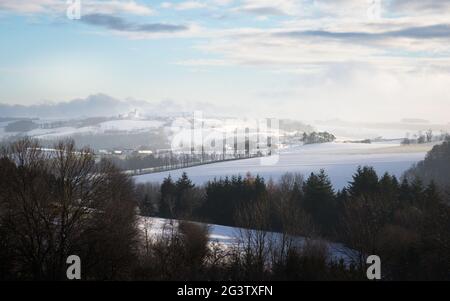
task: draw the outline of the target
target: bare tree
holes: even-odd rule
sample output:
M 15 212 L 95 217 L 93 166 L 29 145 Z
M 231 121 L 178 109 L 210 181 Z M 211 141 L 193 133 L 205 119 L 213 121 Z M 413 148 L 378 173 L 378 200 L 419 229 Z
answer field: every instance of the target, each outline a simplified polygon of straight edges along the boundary
M 239 229 L 239 240 L 238 251 L 241 255 L 242 265 L 247 277 L 250 279 L 262 279 L 267 270 L 270 257 L 270 254 L 273 243 L 273 233 L 268 232 L 270 225 L 269 206 L 268 201 L 265 199 L 243 205 L 241 209 L 237 211 L 236 219 L 238 223 L 242 228 Z
M 344 203 L 343 215 L 341 218 L 339 234 L 341 241 L 350 247 L 343 250 L 361 270 L 366 266 L 366 257 L 371 254 L 379 254 L 379 239 L 387 220 L 387 210 L 385 202 L 379 196 L 362 196 L 358 198 L 349 200 Z
M 130 255 L 134 230 L 135 208 L 132 182 L 128 177 L 118 172 L 112 165 L 106 164 L 96 167 L 93 152 L 87 148 L 79 150 L 75 148 L 74 142 L 69 140 L 57 143 L 52 149 L 44 149 L 34 140 L 24 139 L 11 144 L 2 151 L 2 159 L 5 165 L 9 164 L 9 175 L 0 185 L 1 226 L 9 235 L 11 243 L 10 247 L 14 249 L 15 274 L 22 278 L 37 279 L 65 279 L 66 261 L 68 256 L 74 254 L 83 258 L 83 269 L 87 275 L 99 266 L 101 258 L 117 262 L 117 258 L 111 259 L 101 249 L 119 252 L 127 249 L 126 255 Z M 107 275 L 112 277 L 119 274 L 109 270 Z

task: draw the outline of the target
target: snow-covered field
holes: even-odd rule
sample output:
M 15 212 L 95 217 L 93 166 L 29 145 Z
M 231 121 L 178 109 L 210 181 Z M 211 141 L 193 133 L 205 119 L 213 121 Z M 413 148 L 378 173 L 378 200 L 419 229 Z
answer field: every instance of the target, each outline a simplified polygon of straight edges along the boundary
M 39 128 L 20 133 L 18 132 L 6 132 L 3 128 L 13 121 L 5 122 L 0 122 L 0 139 L 19 134 L 26 136 L 43 139 L 49 139 L 69 136 L 79 134 L 101 134 L 107 131 L 113 131 L 132 132 L 160 128 L 165 123 L 155 120 L 146 120 L 124 119 L 118 119 L 116 120 L 112 120 L 101 122 L 95 125 L 79 127 L 71 126 L 64 126 L 53 128 Z
M 149 182 L 160 182 L 169 175 L 177 179 L 184 171 L 196 185 L 204 184 L 206 181 L 227 176 L 238 175 L 244 176 L 249 172 L 253 175 L 263 176 L 267 180 L 271 178 L 277 181 L 285 172 L 300 173 L 306 176 L 313 172 L 317 172 L 323 168 L 329 176 L 335 188 L 339 189 L 347 185 L 358 166 L 372 165 L 379 174 L 387 172 L 400 177 L 404 171 L 425 157 L 426 152 L 431 146 L 419 148 L 408 146 L 402 146 L 398 143 L 374 143 L 370 144 L 354 143 L 332 143 L 316 144 L 294 147 L 282 150 L 277 161 L 271 165 L 263 165 L 260 158 L 254 158 L 210 164 L 171 171 L 135 176 L 136 183 Z
M 384 139 L 399 139 L 407 137 L 412 137 L 417 134 L 426 132 L 431 129 L 435 135 L 450 131 L 450 124 L 413 123 L 355 123 L 342 121 L 332 122 L 316 122 L 312 121 L 307 123 L 312 125 L 317 131 L 327 131 L 336 136 L 338 140 L 354 140 L 375 139 L 381 137 Z
M 397 139 L 405 137 L 407 133 L 416 133 L 417 131 L 409 129 L 393 128 L 394 129 L 386 128 L 369 128 L 361 126 L 342 126 L 334 125 L 330 126 L 322 125 L 313 125 L 319 131 L 327 131 L 333 133 L 337 138 L 341 140 L 374 139 L 378 137 L 382 137 L 385 139 Z
M 209 239 L 210 243 L 216 242 L 223 248 L 227 248 L 238 245 L 238 244 L 242 237 L 242 231 L 250 231 L 245 229 L 212 224 L 207 224 L 209 229 Z M 161 235 L 165 231 L 177 225 L 177 221 L 160 218 L 148 217 L 140 217 L 139 226 L 141 230 L 147 229 L 150 238 L 155 238 Z M 344 259 L 345 262 L 350 262 L 349 254 L 351 254 L 351 250 L 338 243 L 326 243 L 330 258 L 334 260 Z M 279 240 L 281 238 L 281 234 L 272 232 L 268 232 L 268 237 L 271 237 L 273 241 Z M 297 242 L 300 246 L 306 240 L 302 237 L 297 237 Z

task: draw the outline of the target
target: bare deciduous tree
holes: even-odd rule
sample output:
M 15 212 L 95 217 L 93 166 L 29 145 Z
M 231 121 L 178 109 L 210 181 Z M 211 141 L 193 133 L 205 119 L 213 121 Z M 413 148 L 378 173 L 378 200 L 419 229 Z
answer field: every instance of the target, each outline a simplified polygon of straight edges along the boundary
M 77 150 L 73 141 L 69 140 L 56 143 L 53 149 L 44 149 L 34 140 L 24 139 L 11 144 L 2 151 L 2 165 L 8 169 L 8 175 L 3 174 L 0 189 L 0 224 L 3 231 L 7 232 L 13 253 L 14 270 L 9 272 L 18 277 L 28 279 L 65 279 L 67 256 L 74 254 L 82 257 L 86 278 L 99 267 L 99 262 L 125 263 L 124 257 L 130 258 L 135 234 L 134 214 L 135 206 L 131 179 L 115 170 L 114 166 L 107 164 L 96 166 L 93 152 L 88 148 Z M 109 278 L 120 277 L 116 269 L 112 267 L 104 277 Z

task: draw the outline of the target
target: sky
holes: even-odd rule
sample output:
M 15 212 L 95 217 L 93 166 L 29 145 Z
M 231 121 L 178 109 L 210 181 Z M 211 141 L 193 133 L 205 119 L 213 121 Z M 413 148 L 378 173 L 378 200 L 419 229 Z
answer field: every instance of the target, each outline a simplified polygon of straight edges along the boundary
M 0 103 L 25 105 L 60 102 L 102 93 L 124 100 L 131 98 L 153 102 L 168 100 L 188 104 L 207 103 L 228 114 L 313 120 L 340 119 L 354 121 L 398 121 L 404 118 L 419 118 L 438 123 L 450 123 L 450 0 L 180 0 L 176 1 L 138 0 L 80 0 L 80 11 L 75 0 L 0 0 Z

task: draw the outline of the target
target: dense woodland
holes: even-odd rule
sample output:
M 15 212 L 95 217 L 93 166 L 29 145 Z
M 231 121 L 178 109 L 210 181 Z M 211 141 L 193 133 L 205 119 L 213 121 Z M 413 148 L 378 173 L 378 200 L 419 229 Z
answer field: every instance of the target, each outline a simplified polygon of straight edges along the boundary
M 405 177 L 410 180 L 417 178 L 421 179 L 425 183 L 429 183 L 433 181 L 443 187 L 450 187 L 450 138 L 448 135 L 446 139 L 442 144 L 435 145 L 432 150 L 426 155 L 425 159 L 414 166 L 405 173 Z
M 195 186 L 185 173 L 180 179 L 166 178 L 162 184 L 136 184 L 108 161 L 96 165 L 90 149 L 76 149 L 72 141 L 61 142 L 54 147 L 60 151 L 50 154 L 41 152 L 36 141 L 22 140 L 3 148 L 0 161 L 0 277 L 4 280 L 65 280 L 66 256 L 76 254 L 82 258 L 83 280 L 366 280 L 366 257 L 374 253 L 382 258 L 382 280 L 450 280 L 450 201 L 445 182 L 438 179 L 445 171 L 436 172 L 428 178 L 436 160 L 442 160 L 439 168 L 448 168 L 450 163 L 448 142 L 434 148 L 423 162 L 416 167 L 414 175 L 398 179 L 390 174 L 379 175 L 370 167 L 359 167 L 346 189 L 335 191 L 324 171 L 311 175 L 285 174 L 278 183 L 251 175 L 213 180 L 200 187 Z M 226 250 L 216 243 L 208 243 L 208 227 L 188 220 L 242 227 L 240 244 Z M 160 235 L 150 235 L 151 223 L 147 220 L 138 228 L 139 215 L 166 217 L 169 221 Z M 330 258 L 327 243 L 331 241 L 343 243 L 352 262 L 337 261 Z M 305 237 L 304 243 L 298 243 L 298 236 Z M 276 240 L 271 231 L 279 233 Z M 173 218 L 181 222 L 170 222 Z

